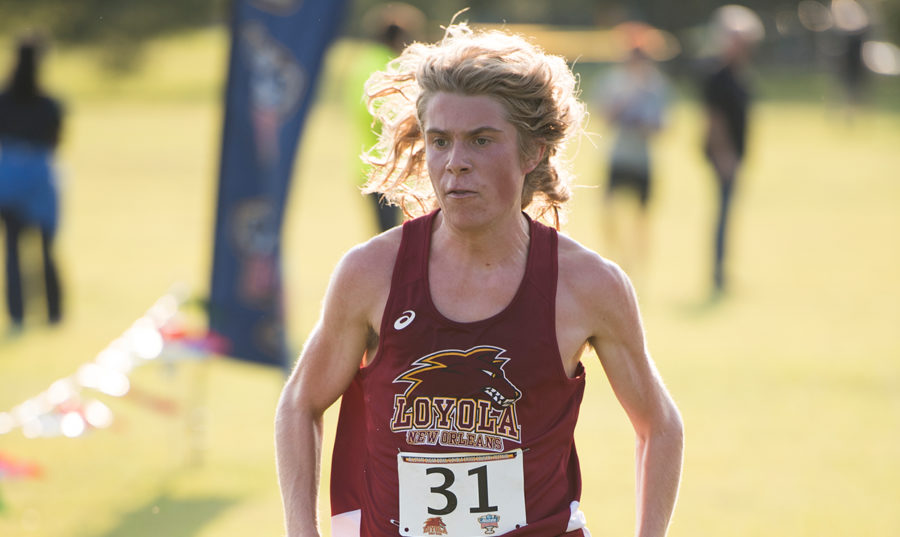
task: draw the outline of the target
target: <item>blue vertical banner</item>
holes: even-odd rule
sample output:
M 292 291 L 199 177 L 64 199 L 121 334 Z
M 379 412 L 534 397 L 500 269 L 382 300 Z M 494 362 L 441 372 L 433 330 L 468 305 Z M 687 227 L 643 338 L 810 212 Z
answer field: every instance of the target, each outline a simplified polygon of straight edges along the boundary
M 338 33 L 347 0 L 234 0 L 231 28 L 232 40 L 227 84 L 209 308 L 209 329 L 227 340 L 228 356 L 271 365 L 288 366 L 288 352 L 284 327 L 283 286 L 281 268 L 281 230 L 298 140 L 311 102 L 325 52 Z

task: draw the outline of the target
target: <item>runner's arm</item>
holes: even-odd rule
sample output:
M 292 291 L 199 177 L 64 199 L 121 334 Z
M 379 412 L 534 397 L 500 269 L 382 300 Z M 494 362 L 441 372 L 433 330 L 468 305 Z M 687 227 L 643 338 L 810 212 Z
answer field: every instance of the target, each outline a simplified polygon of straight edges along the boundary
M 374 295 L 371 289 L 372 281 L 365 273 L 365 255 L 359 248 L 352 251 L 341 261 L 332 278 L 324 303 L 320 319 L 309 338 L 282 393 L 277 407 L 275 425 L 276 459 L 283 504 L 287 537 L 320 536 L 317 512 L 318 489 L 320 478 L 324 411 L 339 398 L 349 385 L 359 368 L 365 349 L 370 325 L 366 301 L 359 298 Z
M 666 534 L 676 501 L 680 480 L 683 452 L 683 426 L 680 414 L 647 351 L 635 294 L 625 274 L 616 266 L 606 263 L 602 270 L 596 304 L 598 322 L 590 342 L 600 359 L 613 390 L 633 425 L 636 435 L 636 487 L 637 517 L 635 534 L 639 537 L 661 537 Z

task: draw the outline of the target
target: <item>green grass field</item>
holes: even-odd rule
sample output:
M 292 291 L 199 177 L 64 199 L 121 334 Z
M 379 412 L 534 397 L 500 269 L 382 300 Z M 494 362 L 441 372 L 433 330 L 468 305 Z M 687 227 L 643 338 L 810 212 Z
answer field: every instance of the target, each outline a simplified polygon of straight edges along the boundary
M 764 79 L 756 112 L 751 151 L 737 200 L 732 240 L 733 291 L 720 303 L 707 303 L 713 200 L 712 179 L 698 151 L 701 126 L 696 102 L 679 99 L 657 146 L 659 175 L 653 205 L 650 262 L 637 281 L 650 348 L 685 417 L 687 440 L 683 485 L 670 536 L 758 537 L 900 535 L 900 172 L 900 84 L 879 80 L 880 107 L 864 110 L 848 125 L 815 83 L 792 79 L 783 93 L 783 81 Z M 98 69 L 91 50 L 57 51 L 48 67 L 49 86 L 66 99 L 69 115 L 61 156 L 65 180 L 63 226 L 58 241 L 66 293 L 66 321 L 57 328 L 43 326 L 39 292 L 24 335 L 0 340 L 0 411 L 6 411 L 92 360 L 175 282 L 185 283 L 198 295 L 205 293 L 209 272 L 226 38 L 212 30 L 154 42 L 135 74 L 117 78 Z M 282 534 L 281 508 L 274 467 L 273 415 L 283 376 L 277 371 L 224 359 L 167 366 L 152 364 L 137 370 L 131 380 L 143 392 L 177 402 L 176 415 L 160 414 L 137 399 L 98 396 L 115 411 L 115 426 L 77 439 L 25 439 L 19 431 L 0 436 L 0 454 L 43 465 L 42 479 L 0 482 L 0 535 L 48 537 L 221 537 Z M 353 44 L 343 43 L 329 56 L 328 73 L 301 145 L 284 237 L 289 334 L 297 348 L 312 327 L 330 271 L 344 251 L 371 234 L 375 227 L 356 188 L 356 147 L 347 141 L 350 125 L 336 97 Z M 633 522 L 633 437 L 627 419 L 613 397 L 596 359 L 587 359 L 589 380 L 578 435 L 584 481 L 584 506 L 593 535 L 629 535 Z M 574 161 L 579 183 L 566 232 L 585 244 L 605 253 L 600 184 L 606 138 L 601 120 L 594 119 Z M 325 479 L 321 512 L 328 514 Z M 809 99 L 795 96 L 806 86 Z M 33 246 L 26 259 L 38 261 Z

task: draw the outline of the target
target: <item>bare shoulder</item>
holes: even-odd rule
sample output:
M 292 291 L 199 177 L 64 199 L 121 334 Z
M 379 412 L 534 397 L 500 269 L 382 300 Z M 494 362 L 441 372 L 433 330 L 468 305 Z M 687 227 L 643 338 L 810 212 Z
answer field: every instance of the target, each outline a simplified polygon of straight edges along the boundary
M 367 280 L 376 280 L 387 275 L 389 280 L 396 256 L 399 250 L 402 233 L 402 229 L 398 227 L 389 230 L 351 248 L 342 258 L 338 267 L 339 273 L 356 279 Z
M 389 293 L 393 267 L 399 250 L 402 233 L 401 228 L 397 227 L 387 231 L 353 247 L 344 255 L 333 273 L 326 302 L 326 309 L 330 306 L 344 307 L 367 317 L 368 322 L 377 328 L 379 324 L 375 319 L 380 316 Z
M 570 237 L 560 234 L 558 251 L 559 267 L 559 278 L 561 286 L 561 290 L 575 292 L 586 299 L 593 301 L 599 299 L 618 301 L 628 298 L 632 291 L 631 285 L 626 275 L 618 265 L 582 245 Z
M 580 244 L 571 238 L 561 234 L 559 242 L 558 314 L 563 320 L 581 327 L 582 342 L 587 340 L 595 344 L 599 341 L 641 331 L 637 302 L 632 285 L 626 274 L 617 264 Z

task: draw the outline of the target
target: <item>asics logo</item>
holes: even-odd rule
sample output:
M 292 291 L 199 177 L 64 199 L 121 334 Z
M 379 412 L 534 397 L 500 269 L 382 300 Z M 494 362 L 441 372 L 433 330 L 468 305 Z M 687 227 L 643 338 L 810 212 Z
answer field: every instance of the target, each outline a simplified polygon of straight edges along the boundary
M 395 320 L 394 325 L 395 330 L 401 330 L 405 328 L 411 324 L 415 318 L 416 313 L 412 310 L 406 310 L 400 317 Z

